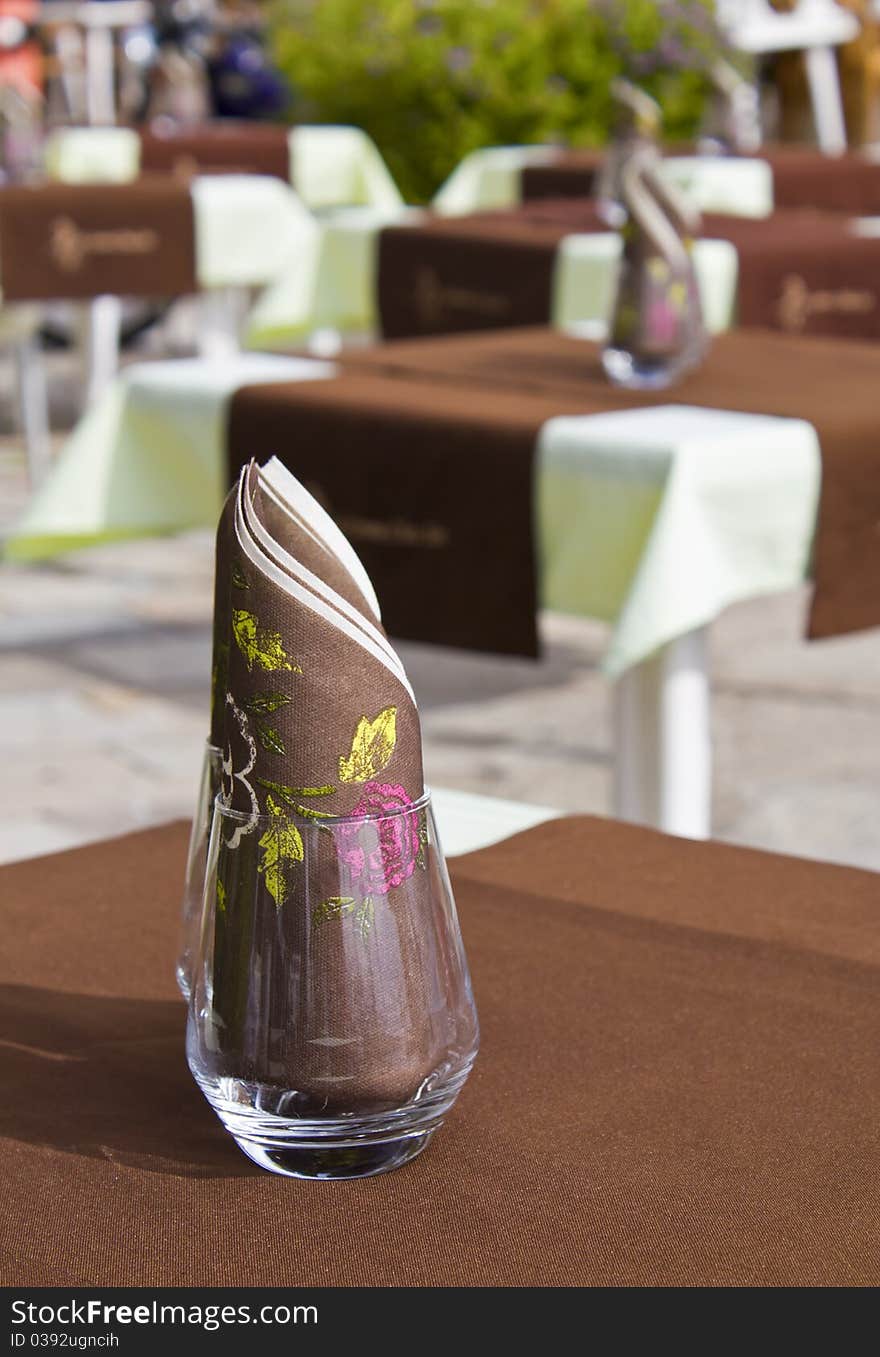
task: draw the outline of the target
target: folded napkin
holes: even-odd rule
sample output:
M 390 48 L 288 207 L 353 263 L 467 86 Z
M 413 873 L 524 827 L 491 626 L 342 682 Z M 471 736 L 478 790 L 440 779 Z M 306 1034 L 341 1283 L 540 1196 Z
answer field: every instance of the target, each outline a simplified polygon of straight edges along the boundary
M 272 1028 L 287 1032 L 283 1071 L 273 1064 L 272 1078 L 297 1091 L 299 1115 L 333 1106 L 369 1108 L 411 1097 L 429 1073 L 447 1035 L 431 1018 L 429 996 L 421 992 L 419 960 L 428 913 L 413 903 L 427 899 L 430 885 L 425 812 L 405 809 L 424 794 L 419 715 L 407 676 L 381 625 L 375 593 L 357 555 L 323 508 L 275 459 L 264 468 L 247 464 L 225 505 L 218 534 L 212 736 L 222 750 L 222 800 L 244 818 L 226 823 L 218 870 L 213 984 L 223 1043 L 236 1054 L 256 1043 L 246 1077 L 264 1077 L 251 1020 L 256 985 L 272 1010 Z M 332 827 L 334 819 L 403 811 L 395 820 Z
M 246 466 L 225 506 L 218 532 L 212 734 L 224 752 L 227 800 L 234 810 L 269 815 L 279 799 L 290 809 L 305 817 L 360 814 L 360 787 L 390 768 L 410 800 L 423 795 L 420 725 L 412 690 L 400 661 L 382 629 L 377 600 L 369 578 L 350 544 L 319 504 L 275 458 L 262 470 L 253 462 Z M 241 753 L 242 740 L 247 751 L 254 743 L 253 765 L 245 776 L 233 755 Z

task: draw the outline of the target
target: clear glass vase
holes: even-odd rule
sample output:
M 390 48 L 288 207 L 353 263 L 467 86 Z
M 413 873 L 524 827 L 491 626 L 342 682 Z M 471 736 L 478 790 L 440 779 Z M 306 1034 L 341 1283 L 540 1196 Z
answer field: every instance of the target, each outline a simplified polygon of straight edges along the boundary
M 217 801 L 213 818 L 200 941 L 190 997 L 187 1052 L 190 1069 L 209 1102 L 245 1154 L 265 1169 L 290 1176 L 327 1179 L 361 1177 L 395 1168 L 421 1152 L 444 1119 L 468 1076 L 478 1049 L 478 1022 L 452 893 L 428 795 L 410 803 L 399 788 L 369 784 L 370 802 L 382 808 L 357 817 L 307 820 L 291 816 L 273 802 L 273 814 L 248 818 Z
M 601 356 L 605 372 L 615 385 L 637 389 L 660 389 L 675 382 L 702 361 L 710 345 L 704 323 L 690 240 L 679 243 L 675 267 L 635 226 L 628 222 L 622 230 L 623 250 L 608 340 Z
M 176 971 L 177 983 L 185 1000 L 189 999 L 192 971 L 198 947 L 204 892 L 209 839 L 214 803 L 221 786 L 222 751 L 208 741 L 205 747 L 199 783 L 198 797 L 193 821 L 187 858 L 182 907 L 181 934 Z

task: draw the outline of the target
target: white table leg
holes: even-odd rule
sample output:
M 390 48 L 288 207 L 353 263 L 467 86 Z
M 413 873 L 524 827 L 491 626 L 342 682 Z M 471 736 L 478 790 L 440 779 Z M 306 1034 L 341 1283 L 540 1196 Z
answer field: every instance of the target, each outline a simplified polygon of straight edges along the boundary
M 197 342 L 199 355 L 204 358 L 213 359 L 225 358 L 239 354 L 241 347 L 240 338 L 247 310 L 248 297 L 245 289 L 229 287 L 206 290 L 198 296 L 198 327 Z
M 846 150 L 847 142 L 845 121 L 835 49 L 831 47 L 816 47 L 805 50 L 806 71 L 818 144 L 825 154 L 838 154 Z
M 615 685 L 614 706 L 615 765 L 614 774 L 614 814 L 619 818 L 697 840 L 710 836 L 711 780 L 710 700 L 707 628 L 700 628 L 672 641 L 642 663 L 625 672 Z
M 47 473 L 50 465 L 50 437 L 47 388 L 44 362 L 38 336 L 31 335 L 18 341 L 15 351 L 21 425 L 25 440 L 28 462 L 29 480 L 32 490 L 38 487 Z
M 101 396 L 118 372 L 121 334 L 122 300 L 114 295 L 103 295 L 93 299 L 85 306 L 82 319 L 83 327 L 83 346 L 86 371 L 85 382 L 85 405 L 89 406 Z
M 88 27 L 85 34 L 87 87 L 86 91 L 88 120 L 90 124 L 99 125 L 113 124 L 115 120 L 115 53 L 113 32 L 108 26 Z

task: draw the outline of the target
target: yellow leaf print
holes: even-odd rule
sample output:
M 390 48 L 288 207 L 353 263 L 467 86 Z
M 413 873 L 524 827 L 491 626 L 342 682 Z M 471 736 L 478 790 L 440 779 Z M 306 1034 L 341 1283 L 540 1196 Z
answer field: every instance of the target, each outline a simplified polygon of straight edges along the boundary
M 302 673 L 301 669 L 291 661 L 284 649 L 280 634 L 261 626 L 255 614 L 246 610 L 234 610 L 232 614 L 232 628 L 235 641 L 247 664 L 248 670 L 252 670 L 255 663 L 262 669 L 268 672 L 282 670 Z
M 394 751 L 396 742 L 396 706 L 390 706 L 382 711 L 371 721 L 365 716 L 359 720 L 353 739 L 350 754 L 339 758 L 339 777 L 342 782 L 366 782 L 377 776 L 388 764 Z
M 264 877 L 266 888 L 279 908 L 284 904 L 287 894 L 287 882 L 284 869 L 284 862 L 302 862 L 304 857 L 304 847 L 299 831 L 286 816 L 282 807 L 277 804 L 272 797 L 267 796 L 267 809 L 274 820 L 258 842 L 262 855 L 258 870 Z

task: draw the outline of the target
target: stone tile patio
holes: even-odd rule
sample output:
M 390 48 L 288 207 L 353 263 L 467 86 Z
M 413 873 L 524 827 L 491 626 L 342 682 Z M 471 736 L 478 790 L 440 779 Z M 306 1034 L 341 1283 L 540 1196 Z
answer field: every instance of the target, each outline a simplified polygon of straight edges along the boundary
M 213 561 L 210 533 L 139 542 L 81 552 L 40 568 L 0 565 L 0 717 L 7 774 L 0 785 L 0 861 L 33 855 L 190 813 L 206 727 Z M 715 834 L 724 840 L 880 869 L 880 631 L 808 645 L 801 639 L 806 590 L 732 608 L 713 628 L 715 778 L 713 816 Z M 544 620 L 547 655 L 541 663 L 496 659 L 410 645 L 400 647 L 423 711 L 428 778 L 435 784 L 601 814 L 609 807 L 609 689 L 598 668 L 605 628 L 553 615 Z M 23 448 L 0 418 L 0 532 L 14 520 L 27 494 Z M 71 405 L 75 391 L 66 368 L 61 394 Z

